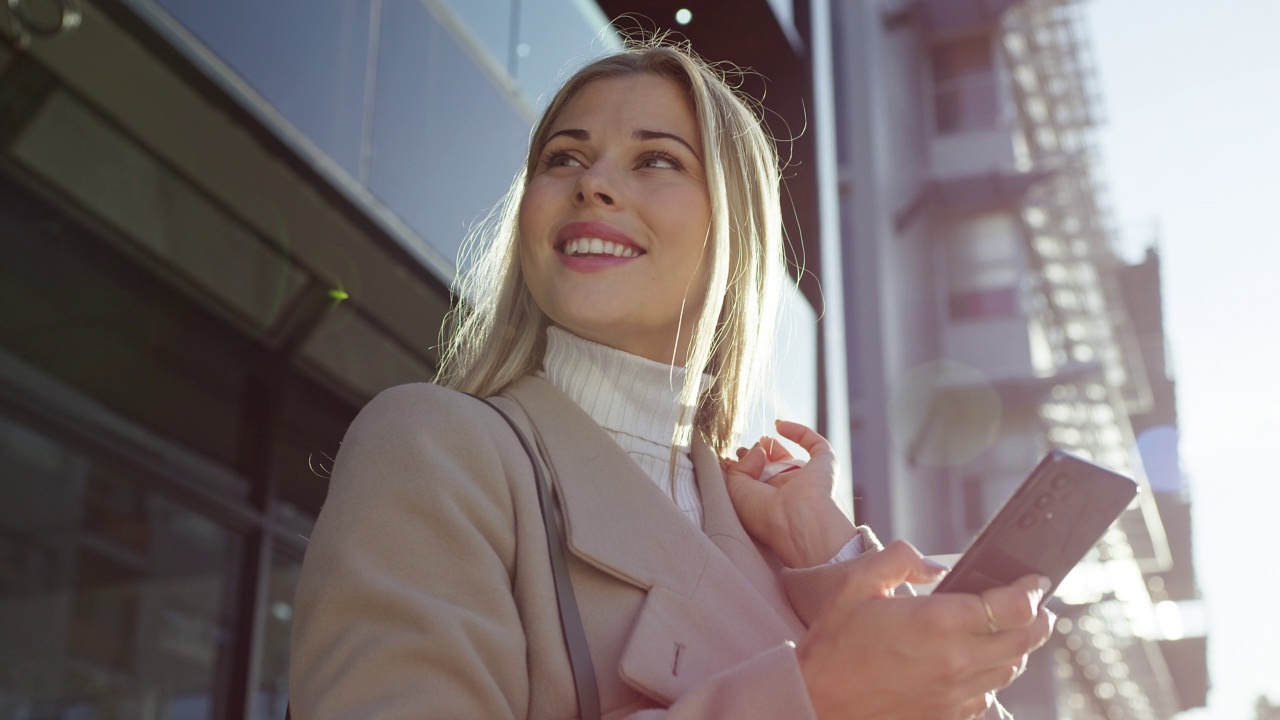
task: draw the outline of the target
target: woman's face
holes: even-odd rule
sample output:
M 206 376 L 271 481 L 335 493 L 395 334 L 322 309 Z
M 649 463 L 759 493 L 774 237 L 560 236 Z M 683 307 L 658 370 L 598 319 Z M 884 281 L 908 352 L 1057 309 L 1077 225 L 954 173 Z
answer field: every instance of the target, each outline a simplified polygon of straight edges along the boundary
M 702 154 L 702 140 L 686 93 L 674 82 L 654 75 L 643 74 L 593 80 L 568 102 L 552 124 L 522 200 L 519 219 L 520 258 L 526 282 L 535 301 L 552 322 L 584 338 L 660 362 L 684 364 L 691 331 L 702 308 L 708 274 L 706 257 L 711 213 Z

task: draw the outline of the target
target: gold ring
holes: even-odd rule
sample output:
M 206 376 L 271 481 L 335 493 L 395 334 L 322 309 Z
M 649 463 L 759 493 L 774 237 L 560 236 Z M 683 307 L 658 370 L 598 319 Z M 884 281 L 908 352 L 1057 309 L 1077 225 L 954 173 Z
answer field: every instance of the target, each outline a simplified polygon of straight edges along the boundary
M 989 604 L 983 595 L 980 595 L 979 597 L 986 615 L 988 629 L 993 635 L 1001 631 L 995 620 L 993 611 Z

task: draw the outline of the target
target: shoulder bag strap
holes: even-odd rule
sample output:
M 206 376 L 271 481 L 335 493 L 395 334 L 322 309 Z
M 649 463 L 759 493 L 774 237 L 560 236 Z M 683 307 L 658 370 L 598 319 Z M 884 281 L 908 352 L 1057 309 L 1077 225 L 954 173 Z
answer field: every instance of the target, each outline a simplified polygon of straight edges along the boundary
M 563 537 L 556 521 L 554 504 L 539 458 L 525 435 L 508 414 L 487 399 L 477 398 L 492 408 L 508 423 L 523 447 L 531 462 L 536 482 L 538 498 L 543 518 L 562 627 L 574 678 L 579 708 L 583 720 L 598 720 L 601 716 L 598 688 L 586 638 L 569 574 Z

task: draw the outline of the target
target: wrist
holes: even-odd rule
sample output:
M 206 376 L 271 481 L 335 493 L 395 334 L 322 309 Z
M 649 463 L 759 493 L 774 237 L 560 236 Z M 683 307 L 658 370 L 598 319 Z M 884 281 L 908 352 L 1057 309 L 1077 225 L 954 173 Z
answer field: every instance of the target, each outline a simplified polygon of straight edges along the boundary
M 857 529 L 832 500 L 792 521 L 790 525 L 791 546 L 788 552 L 778 554 L 784 564 L 793 569 L 813 567 L 827 563 L 849 542 L 857 535 Z

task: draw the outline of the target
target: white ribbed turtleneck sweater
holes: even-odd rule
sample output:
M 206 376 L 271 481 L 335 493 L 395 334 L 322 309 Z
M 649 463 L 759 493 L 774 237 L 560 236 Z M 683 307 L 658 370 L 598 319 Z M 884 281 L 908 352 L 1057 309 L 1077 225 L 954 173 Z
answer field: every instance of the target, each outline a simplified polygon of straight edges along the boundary
M 677 427 L 680 417 L 679 394 L 685 379 L 685 369 L 654 361 L 586 340 L 555 326 L 547 330 L 547 346 L 542 369 L 538 374 L 567 395 L 605 430 L 697 527 L 702 528 L 702 508 L 690 457 L 691 425 L 688 418 Z M 673 439 L 677 448 L 674 481 L 671 466 Z M 703 375 L 703 383 L 710 382 L 710 376 Z

